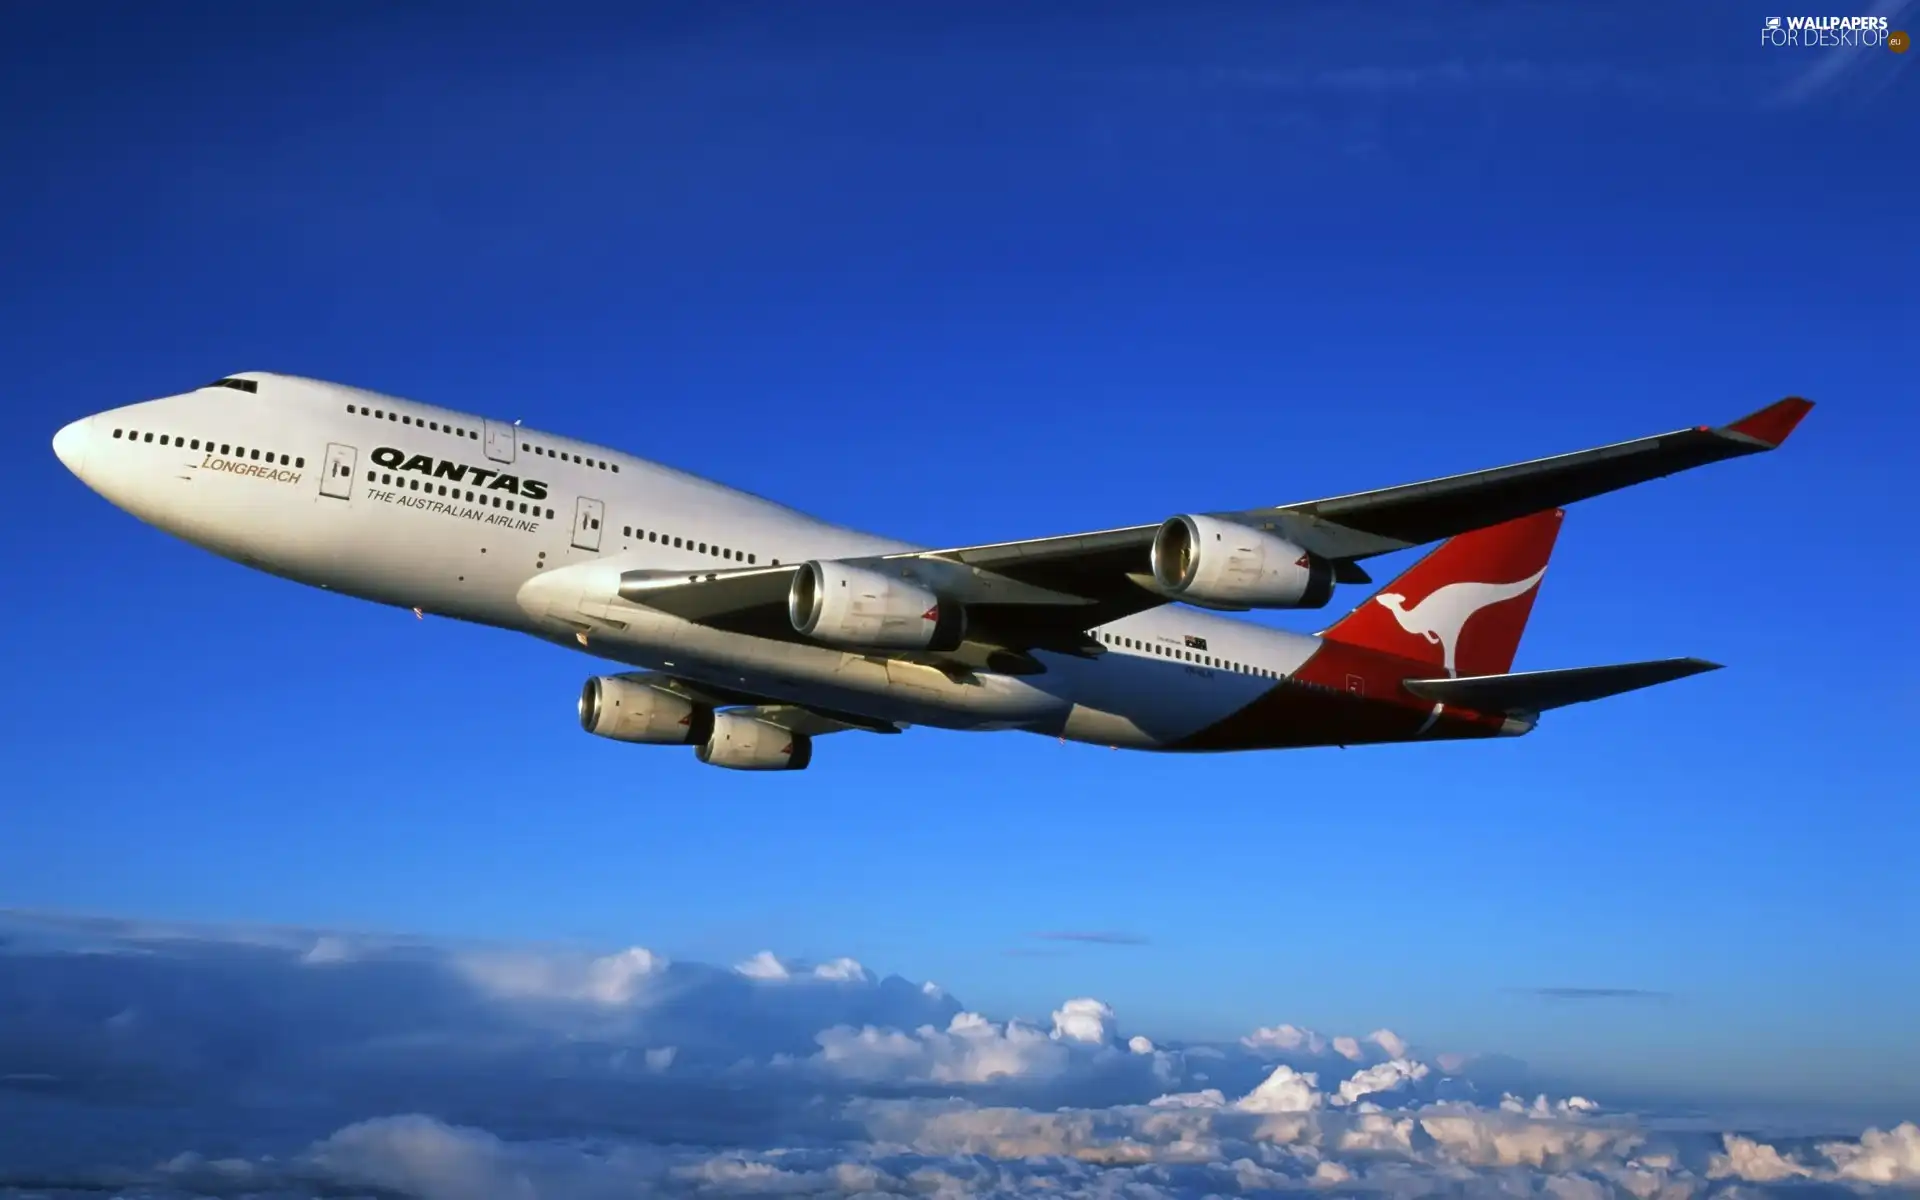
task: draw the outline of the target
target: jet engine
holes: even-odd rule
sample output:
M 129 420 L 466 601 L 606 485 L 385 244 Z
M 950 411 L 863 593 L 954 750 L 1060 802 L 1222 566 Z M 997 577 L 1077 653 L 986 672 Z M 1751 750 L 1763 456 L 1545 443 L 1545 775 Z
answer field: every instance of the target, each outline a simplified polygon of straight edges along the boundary
M 789 616 L 795 631 L 822 642 L 851 648 L 943 651 L 958 648 L 965 634 L 965 611 L 960 604 L 944 604 L 934 592 L 914 582 L 879 571 L 838 562 L 817 560 L 804 563 L 796 572 L 789 593 Z
M 670 691 L 622 677 L 591 677 L 585 684 L 578 705 L 581 727 L 591 734 L 630 743 L 657 744 L 699 744 L 705 741 L 714 725 L 713 711 Z
M 1150 555 L 1153 577 L 1171 596 L 1196 602 L 1262 608 L 1320 608 L 1330 600 L 1334 584 L 1333 564 L 1284 539 L 1246 525 L 1202 515 L 1179 515 L 1166 520 L 1155 534 Z
M 807 768 L 811 757 L 811 742 L 809 737 L 742 713 L 722 711 L 714 714 L 712 729 L 706 740 L 696 748 L 696 756 L 701 763 L 737 770 L 799 770 Z

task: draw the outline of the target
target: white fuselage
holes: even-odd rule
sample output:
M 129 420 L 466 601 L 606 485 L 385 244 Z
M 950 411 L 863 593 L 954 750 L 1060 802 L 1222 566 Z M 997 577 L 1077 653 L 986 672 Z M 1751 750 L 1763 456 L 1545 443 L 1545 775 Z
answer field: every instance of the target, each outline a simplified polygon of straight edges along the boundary
M 1173 605 L 1129 617 L 1099 629 L 1107 654 L 1091 659 L 1041 653 L 1044 673 L 1015 676 L 982 671 L 963 684 L 930 667 L 810 644 L 726 632 L 616 599 L 618 576 L 634 570 L 704 571 L 916 550 L 912 545 L 826 523 L 770 501 L 604 447 L 372 392 L 285 375 L 248 373 L 218 385 L 107 411 L 71 424 L 55 440 L 56 453 L 86 484 L 134 516 L 218 554 L 290 580 L 387 604 L 528 633 L 577 649 L 580 625 L 592 625 L 588 653 L 717 687 L 878 719 L 959 729 L 1024 729 L 1107 746 L 1165 748 L 1245 707 L 1311 656 L 1319 640 Z

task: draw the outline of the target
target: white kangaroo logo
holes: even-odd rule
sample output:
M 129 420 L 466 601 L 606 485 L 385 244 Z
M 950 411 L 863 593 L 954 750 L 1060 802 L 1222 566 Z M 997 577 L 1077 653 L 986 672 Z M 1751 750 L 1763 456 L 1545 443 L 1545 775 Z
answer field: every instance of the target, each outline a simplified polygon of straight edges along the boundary
M 1403 629 L 1443 648 L 1443 666 L 1450 677 L 1456 675 L 1455 662 L 1458 640 L 1467 622 L 1484 608 L 1525 594 L 1541 580 L 1547 568 L 1543 565 L 1533 576 L 1511 583 L 1457 582 L 1440 587 L 1411 609 L 1405 608 L 1405 596 L 1393 593 L 1383 593 L 1374 599 L 1392 613 Z
M 1544 564 L 1539 571 L 1527 578 L 1511 583 L 1457 582 L 1440 587 L 1411 609 L 1405 608 L 1405 596 L 1393 593 L 1384 593 L 1374 598 L 1392 613 L 1403 629 L 1443 649 L 1443 664 L 1448 677 L 1455 677 L 1457 643 L 1466 623 L 1477 613 L 1490 606 L 1523 595 L 1541 581 L 1546 569 Z M 1422 735 L 1436 723 L 1445 707 L 1444 702 L 1437 702 L 1414 736 Z

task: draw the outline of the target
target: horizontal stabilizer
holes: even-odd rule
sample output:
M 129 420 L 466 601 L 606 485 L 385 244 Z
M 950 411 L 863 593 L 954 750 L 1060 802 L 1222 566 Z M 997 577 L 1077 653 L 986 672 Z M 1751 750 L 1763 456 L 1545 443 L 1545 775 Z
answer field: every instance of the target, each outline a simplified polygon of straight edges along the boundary
M 1691 657 L 1655 661 L 1519 673 L 1406 681 L 1406 689 L 1425 699 L 1486 713 L 1531 714 L 1629 692 L 1720 668 L 1719 664 Z

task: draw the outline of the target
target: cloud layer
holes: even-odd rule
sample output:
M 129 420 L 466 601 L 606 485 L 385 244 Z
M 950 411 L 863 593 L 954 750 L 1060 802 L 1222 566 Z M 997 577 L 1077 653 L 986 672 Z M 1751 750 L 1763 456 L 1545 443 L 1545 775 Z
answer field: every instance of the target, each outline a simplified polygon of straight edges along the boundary
M 1184 1196 L 1289 1193 L 1324 1195 L 1550 1195 L 1560 1200 L 1866 1192 L 1920 1187 L 1920 1127 L 1908 1124 L 1838 1140 L 1672 1132 L 1588 1097 L 1503 1094 L 1463 1056 L 1430 1054 L 1390 1030 L 1342 1037 L 1277 1023 L 1228 1044 L 1165 1043 L 1128 1029 L 1110 1006 L 1088 996 L 1063 999 L 1045 1021 L 998 1020 L 970 1011 L 940 988 L 875 973 L 851 958 L 806 965 L 763 953 L 729 968 L 673 962 L 640 947 L 603 955 L 546 949 L 447 946 L 294 931 L 218 931 L 15 917 L 0 919 L 0 1196 L 107 1190 L 148 1197 L 369 1195 L 470 1200 L 673 1195 Z

